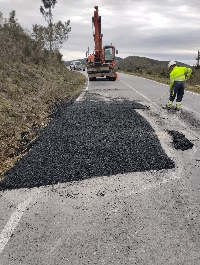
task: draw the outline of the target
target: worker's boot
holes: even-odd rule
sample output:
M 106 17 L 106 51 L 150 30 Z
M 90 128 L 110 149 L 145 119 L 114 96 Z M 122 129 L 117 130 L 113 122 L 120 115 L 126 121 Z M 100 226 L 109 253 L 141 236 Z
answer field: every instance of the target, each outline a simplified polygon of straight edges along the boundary
M 167 108 L 171 108 L 173 103 L 172 101 L 168 101 L 166 105 Z
M 179 102 L 180 103 L 176 103 L 176 110 L 180 110 L 181 108 L 181 103 Z

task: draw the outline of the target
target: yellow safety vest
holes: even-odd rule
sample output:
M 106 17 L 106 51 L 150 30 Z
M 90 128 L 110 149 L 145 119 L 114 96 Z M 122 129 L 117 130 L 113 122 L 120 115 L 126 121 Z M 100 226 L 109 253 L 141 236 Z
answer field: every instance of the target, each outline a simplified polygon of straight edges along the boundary
M 172 88 L 174 83 L 174 81 L 185 81 L 185 79 L 186 77 L 190 77 L 191 73 L 192 73 L 192 69 L 190 68 L 179 66 L 175 66 L 171 72 L 170 75 L 170 88 Z

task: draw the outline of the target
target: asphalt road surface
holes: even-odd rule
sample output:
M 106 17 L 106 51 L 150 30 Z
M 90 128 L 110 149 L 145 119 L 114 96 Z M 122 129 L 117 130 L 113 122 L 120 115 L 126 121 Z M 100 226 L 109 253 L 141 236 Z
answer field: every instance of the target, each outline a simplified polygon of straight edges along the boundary
M 5 175 L 5 179 L 0 184 L 0 265 L 47 265 L 84 265 L 88 264 L 153 265 L 196 265 L 200 264 L 200 132 L 200 94 L 185 92 L 182 110 L 178 112 L 174 110 L 167 110 L 162 108 L 168 100 L 168 95 L 153 105 L 153 103 L 168 91 L 168 86 L 137 77 L 120 74 L 116 82 L 100 78 L 95 81 L 87 81 L 81 94 L 69 105 L 60 107 L 52 116 L 52 122 L 40 135 L 28 153 Z

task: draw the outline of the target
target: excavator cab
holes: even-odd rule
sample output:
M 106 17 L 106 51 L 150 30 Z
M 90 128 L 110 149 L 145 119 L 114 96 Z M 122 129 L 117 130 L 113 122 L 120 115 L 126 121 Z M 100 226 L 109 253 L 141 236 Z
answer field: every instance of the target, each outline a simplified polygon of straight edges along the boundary
M 115 58 L 115 47 L 113 46 L 105 46 L 103 47 L 104 61 L 106 63 L 110 63 L 114 62 Z

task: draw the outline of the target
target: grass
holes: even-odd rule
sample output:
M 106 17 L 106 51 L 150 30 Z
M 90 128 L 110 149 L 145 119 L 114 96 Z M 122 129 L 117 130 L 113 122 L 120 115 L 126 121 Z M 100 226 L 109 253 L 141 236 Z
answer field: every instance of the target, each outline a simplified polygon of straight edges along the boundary
M 50 121 L 49 115 L 55 107 L 57 105 L 66 103 L 73 99 L 76 95 L 80 93 L 85 82 L 85 77 L 81 73 L 69 71 L 63 64 L 54 61 L 53 63 L 43 64 L 42 63 L 38 64 L 31 63 L 27 64 L 19 62 L 14 62 L 11 64 L 1 64 L 0 67 L 0 148 L 2 151 L 0 155 L 0 181 L 3 177 L 3 173 L 5 172 L 13 166 L 15 162 L 23 156 L 23 152 L 19 154 L 15 155 L 17 150 L 21 148 L 25 150 L 26 145 L 36 138 L 40 130 L 46 126 Z

